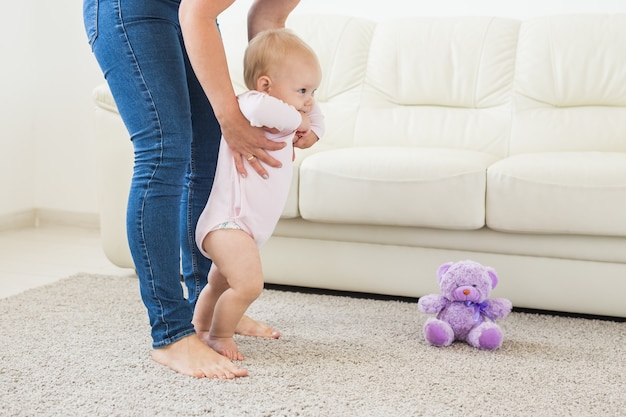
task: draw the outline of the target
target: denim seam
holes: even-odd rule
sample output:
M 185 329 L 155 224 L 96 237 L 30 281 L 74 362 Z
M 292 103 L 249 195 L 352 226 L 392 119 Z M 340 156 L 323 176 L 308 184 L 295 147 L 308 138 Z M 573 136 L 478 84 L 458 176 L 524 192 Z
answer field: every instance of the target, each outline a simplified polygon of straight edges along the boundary
M 198 266 L 197 251 L 194 250 L 194 245 L 196 245 L 195 236 L 195 230 L 189 226 L 187 229 L 187 235 L 188 243 L 190 246 L 190 253 L 192 268 L 192 272 L 194 280 L 194 293 L 193 300 L 197 300 L 199 296 L 198 290 L 200 286 L 199 268 Z M 187 207 L 187 225 L 192 225 L 194 209 L 193 204 L 189 203 Z M 194 166 L 195 160 L 193 152 L 193 145 L 190 157 L 190 172 L 195 172 Z M 193 187 L 188 186 L 188 202 L 192 202 L 194 197 Z
M 197 295 L 197 261 L 193 247 L 195 243 L 195 231 L 193 231 L 191 227 L 187 227 L 185 233 L 190 254 L 191 260 L 192 272 L 195 282 L 193 298 L 190 293 L 188 298 L 196 299 Z M 193 200 L 193 187 L 191 187 L 191 178 L 189 178 L 187 188 L 187 196 L 186 219 L 186 225 L 190 225 L 192 224 L 194 208 L 191 203 Z M 191 149 L 189 168 L 191 176 L 194 171 L 194 162 L 193 145 Z
M 150 285 L 153 297 L 159 308 L 159 317 L 161 322 L 165 327 L 165 334 L 169 336 L 169 323 L 165 320 L 164 309 L 161 300 L 156 296 L 155 279 L 151 260 L 147 249 L 145 245 L 146 239 L 144 233 L 144 215 L 145 203 L 155 175 L 163 159 L 163 132 L 160 118 L 152 96 L 146 82 L 130 41 L 128 37 L 122 14 L 122 10 L 120 0 L 117 1 L 118 10 L 118 17 L 122 31 L 138 73 L 141 79 L 145 89 L 150 99 L 157 121 L 159 135 L 160 153 L 159 161 L 154 167 L 151 178 L 146 183 L 146 189 L 143 198 L 140 216 L 143 252 L 146 256 L 145 260 L 150 272 Z M 165 341 L 173 338 L 167 337 L 162 343 L 166 345 L 173 342 L 168 343 Z

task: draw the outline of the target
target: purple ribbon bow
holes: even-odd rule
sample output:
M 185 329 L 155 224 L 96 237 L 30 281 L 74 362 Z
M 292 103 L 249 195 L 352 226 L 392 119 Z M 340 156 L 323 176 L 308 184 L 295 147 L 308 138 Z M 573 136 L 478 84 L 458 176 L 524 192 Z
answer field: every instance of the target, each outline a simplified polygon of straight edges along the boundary
M 482 316 L 486 317 L 493 322 L 496 322 L 491 315 L 487 312 L 488 304 L 486 301 L 478 303 L 471 301 L 465 301 L 465 306 L 474 308 L 474 313 L 473 317 L 475 322 L 479 322 L 482 321 Z

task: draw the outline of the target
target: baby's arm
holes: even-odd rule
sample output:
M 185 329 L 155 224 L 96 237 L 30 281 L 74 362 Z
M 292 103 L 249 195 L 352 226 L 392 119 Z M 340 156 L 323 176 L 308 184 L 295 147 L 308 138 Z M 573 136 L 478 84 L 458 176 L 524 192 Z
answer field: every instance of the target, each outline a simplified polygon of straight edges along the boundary
M 267 94 L 255 91 L 250 91 L 243 94 L 238 97 L 241 110 L 244 115 L 250 122 L 252 126 L 265 127 L 278 130 L 279 132 L 286 133 L 296 131 L 302 123 L 303 116 L 292 106 L 278 99 Z
M 322 137 L 325 131 L 325 125 L 324 116 L 318 103 L 315 101 L 311 110 L 308 115 L 310 122 L 310 129 L 314 132 L 318 139 Z
M 318 141 L 323 135 L 325 131 L 325 126 L 324 117 L 321 111 L 319 104 L 315 101 L 310 111 L 303 115 L 303 119 L 308 118 L 310 125 L 310 129 L 303 131 L 299 128 L 294 139 L 294 146 L 303 149 L 310 147 Z

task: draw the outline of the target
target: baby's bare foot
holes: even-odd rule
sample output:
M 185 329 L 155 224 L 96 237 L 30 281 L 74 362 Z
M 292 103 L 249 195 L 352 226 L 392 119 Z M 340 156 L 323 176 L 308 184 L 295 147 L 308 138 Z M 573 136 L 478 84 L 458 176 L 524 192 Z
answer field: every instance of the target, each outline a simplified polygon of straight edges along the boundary
M 250 336 L 268 338 L 278 339 L 280 336 L 280 332 L 269 325 L 265 323 L 258 321 L 254 320 L 248 316 L 244 315 L 239 322 L 236 328 L 235 333 L 243 336 Z
M 229 337 L 221 338 L 208 336 L 208 337 L 202 339 L 206 344 L 218 353 L 222 355 L 231 360 L 242 361 L 244 360 L 243 354 L 239 350 L 233 338 Z
M 226 358 L 215 351 L 205 344 L 198 336 L 194 334 L 179 340 L 163 348 L 152 350 L 152 357 L 153 360 L 179 373 L 198 378 L 208 378 L 231 379 L 238 377 L 242 377 L 247 375 L 247 370 L 239 367 Z

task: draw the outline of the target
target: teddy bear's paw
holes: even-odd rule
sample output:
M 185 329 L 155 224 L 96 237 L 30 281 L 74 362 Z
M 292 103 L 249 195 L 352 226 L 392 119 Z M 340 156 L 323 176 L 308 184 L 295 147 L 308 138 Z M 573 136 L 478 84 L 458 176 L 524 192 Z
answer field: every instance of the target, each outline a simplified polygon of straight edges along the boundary
M 424 326 L 424 336 L 427 342 L 432 345 L 437 346 L 449 346 L 454 340 L 454 333 L 451 327 L 445 322 L 434 318 L 429 318 L 426 322 Z
M 469 344 L 479 349 L 492 350 L 498 349 L 502 345 L 503 339 L 503 334 L 499 326 L 493 323 L 484 323 L 483 325 L 479 326 L 470 332 L 468 339 Z

